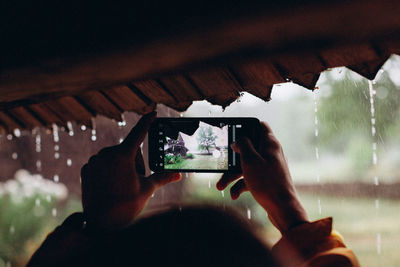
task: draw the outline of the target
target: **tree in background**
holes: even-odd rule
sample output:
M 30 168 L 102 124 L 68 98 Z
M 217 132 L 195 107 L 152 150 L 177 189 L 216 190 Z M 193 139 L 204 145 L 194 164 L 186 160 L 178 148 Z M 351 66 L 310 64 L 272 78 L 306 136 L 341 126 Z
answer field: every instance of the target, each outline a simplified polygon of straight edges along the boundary
M 215 147 L 216 147 L 215 140 L 217 139 L 217 135 L 214 134 L 212 128 L 213 127 L 200 127 L 199 130 L 197 138 L 198 143 L 198 148 L 201 150 L 207 150 L 207 154 L 211 154 L 210 148 Z
M 357 74 L 345 68 L 342 68 L 329 71 L 324 74 L 325 78 L 319 85 L 321 89 L 321 97 L 319 103 L 318 117 L 320 118 L 320 136 L 322 146 L 330 150 L 340 153 L 347 153 L 353 161 L 353 166 L 357 170 L 365 170 L 372 164 L 371 153 L 371 145 L 373 141 L 371 130 L 371 109 L 369 86 L 368 81 Z M 386 71 L 380 71 L 377 81 L 373 83 L 373 87 L 376 92 L 374 104 L 375 108 L 376 128 L 376 136 L 379 144 L 383 144 L 383 142 L 396 142 L 397 132 L 399 125 L 398 116 L 400 112 L 400 88 L 394 84 Z

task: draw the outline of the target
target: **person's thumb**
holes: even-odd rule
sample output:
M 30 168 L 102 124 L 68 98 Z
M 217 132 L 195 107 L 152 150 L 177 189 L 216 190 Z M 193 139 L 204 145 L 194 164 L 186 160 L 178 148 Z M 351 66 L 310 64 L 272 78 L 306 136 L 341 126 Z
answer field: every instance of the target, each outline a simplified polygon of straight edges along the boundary
M 249 139 L 245 137 L 244 137 L 233 143 L 231 145 L 232 148 L 235 152 L 240 154 L 242 163 L 243 162 L 248 162 L 253 161 L 256 159 L 260 159 L 261 157 L 255 149 L 253 145 Z
M 180 180 L 181 178 L 181 174 L 179 173 L 165 173 L 161 172 L 159 173 L 155 173 L 149 176 L 146 180 L 150 183 L 151 183 L 154 189 L 155 190 L 167 184 L 172 182 L 176 182 Z

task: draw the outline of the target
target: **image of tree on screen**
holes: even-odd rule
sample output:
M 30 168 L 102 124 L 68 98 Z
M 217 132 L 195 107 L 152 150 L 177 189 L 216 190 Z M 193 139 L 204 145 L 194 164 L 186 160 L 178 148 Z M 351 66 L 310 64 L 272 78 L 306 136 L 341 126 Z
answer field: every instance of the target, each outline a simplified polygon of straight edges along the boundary
M 190 136 L 184 133 L 180 132 L 176 140 L 166 137 L 166 142 L 164 146 L 164 165 L 166 169 L 210 169 L 221 170 L 228 169 L 228 130 L 227 125 L 221 128 L 213 126 L 203 122 L 200 122 L 197 130 Z

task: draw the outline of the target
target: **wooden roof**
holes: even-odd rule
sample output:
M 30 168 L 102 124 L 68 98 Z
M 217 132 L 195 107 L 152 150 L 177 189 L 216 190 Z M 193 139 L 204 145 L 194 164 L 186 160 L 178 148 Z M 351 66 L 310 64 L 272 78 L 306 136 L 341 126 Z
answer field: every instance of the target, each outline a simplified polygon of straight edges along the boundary
M 290 80 L 309 89 L 314 89 L 320 73 L 328 68 L 346 66 L 369 79 L 373 79 L 379 69 L 391 54 L 400 54 L 400 4 L 396 1 L 365 0 L 343 1 L 293 1 L 285 0 L 269 3 L 248 0 L 235 2 L 215 1 L 206 1 L 184 6 L 172 1 L 153 1 L 125 6 L 96 4 L 86 5 L 53 1 L 41 5 L 22 1 L 11 3 L 0 11 L 2 43 L 0 53 L 0 128 L 11 132 L 14 128 L 29 129 L 39 126 L 49 126 L 54 123 L 64 126 L 68 120 L 90 125 L 91 118 L 99 114 L 119 120 L 121 112 L 132 111 L 142 114 L 152 110 L 158 102 L 179 110 L 185 110 L 193 100 L 205 99 L 214 104 L 226 106 L 236 99 L 242 91 L 247 91 L 265 100 L 270 100 L 272 85 Z

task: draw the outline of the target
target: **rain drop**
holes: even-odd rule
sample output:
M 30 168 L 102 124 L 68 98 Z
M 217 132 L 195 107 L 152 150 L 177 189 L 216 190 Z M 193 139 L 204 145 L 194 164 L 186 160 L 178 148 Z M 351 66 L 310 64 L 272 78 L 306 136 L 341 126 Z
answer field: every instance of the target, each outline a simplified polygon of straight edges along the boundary
M 123 127 L 126 126 L 126 121 L 119 121 L 118 124 L 119 127 Z
M 372 160 L 374 165 L 377 165 L 377 160 L 378 162 L 377 157 L 377 155 L 375 151 L 373 153 L 373 159 Z
M 127 125 L 127 123 L 123 114 L 121 114 L 121 118 L 122 120 L 118 122 L 118 126 L 121 127 L 123 127 Z
M 251 210 L 249 209 L 247 209 L 247 216 L 250 221 L 251 219 Z
M 12 140 L 13 138 L 14 137 L 10 134 L 9 134 L 6 136 L 7 140 Z
M 320 91 L 314 91 L 313 95 L 314 109 L 314 126 L 315 126 L 314 130 L 314 134 L 316 142 L 315 149 L 315 157 L 318 162 L 320 156 L 319 156 L 318 139 L 319 134 L 318 123 L 319 123 L 318 116 L 318 92 Z M 321 200 L 319 196 L 318 199 L 318 211 L 320 215 L 322 213 Z M 319 182 L 319 185 L 321 181 L 319 171 L 317 168 L 316 173 L 317 171 L 316 178 L 318 184 Z
M 374 185 L 378 186 L 379 184 L 379 180 L 377 176 L 375 176 L 374 179 Z
M 377 254 L 381 254 L 381 235 L 379 232 L 377 235 Z
M 15 129 L 14 130 L 14 134 L 16 137 L 20 137 L 21 135 L 21 131 L 17 128 Z
M 47 202 L 51 202 L 51 197 L 52 196 L 48 195 L 46 197 Z
M 221 191 L 222 197 L 224 197 L 224 191 L 223 190 Z
M 55 143 L 59 142 L 59 139 L 58 126 L 55 124 L 52 125 L 53 131 L 53 139 Z
M 211 188 L 211 182 L 212 181 L 208 180 L 208 188 Z
M 42 164 L 41 160 L 37 160 L 36 163 L 36 168 L 38 172 L 39 170 L 39 173 L 42 169 Z
M 67 160 L 67 166 L 71 166 L 72 165 L 72 161 L 69 157 Z
M 93 142 L 97 140 L 96 131 L 95 129 L 92 129 L 91 133 L 92 133 L 91 139 Z
M 36 206 L 40 206 L 40 199 L 38 198 L 36 198 L 35 203 Z
M 10 234 L 14 234 L 15 232 L 15 228 L 12 224 L 9 229 Z
M 60 157 L 60 153 L 56 152 L 55 151 L 54 156 L 55 159 L 59 159 Z
M 57 216 L 57 210 L 58 209 L 54 208 L 52 210 L 52 216 L 55 217 Z
M 11 158 L 15 160 L 18 159 L 18 155 L 15 151 L 14 154 L 13 152 L 11 156 L 13 157 Z
M 375 150 L 376 150 L 377 146 L 377 144 L 375 141 L 372 145 L 372 149 Z
M 86 131 L 87 127 L 85 125 L 81 125 L 81 129 L 82 131 Z
M 59 175 L 55 174 L 53 177 L 54 182 L 58 183 L 59 181 Z
M 122 143 L 123 142 L 123 138 L 119 138 L 119 143 Z
M 74 132 L 72 123 L 69 121 L 67 123 L 68 133 L 69 131 L 69 136 L 74 136 Z
M 41 151 L 41 136 L 42 135 L 38 134 L 35 137 L 35 149 L 37 153 L 40 153 Z
M 56 144 L 54 147 L 55 152 L 56 151 L 59 151 L 60 148 L 59 145 Z

